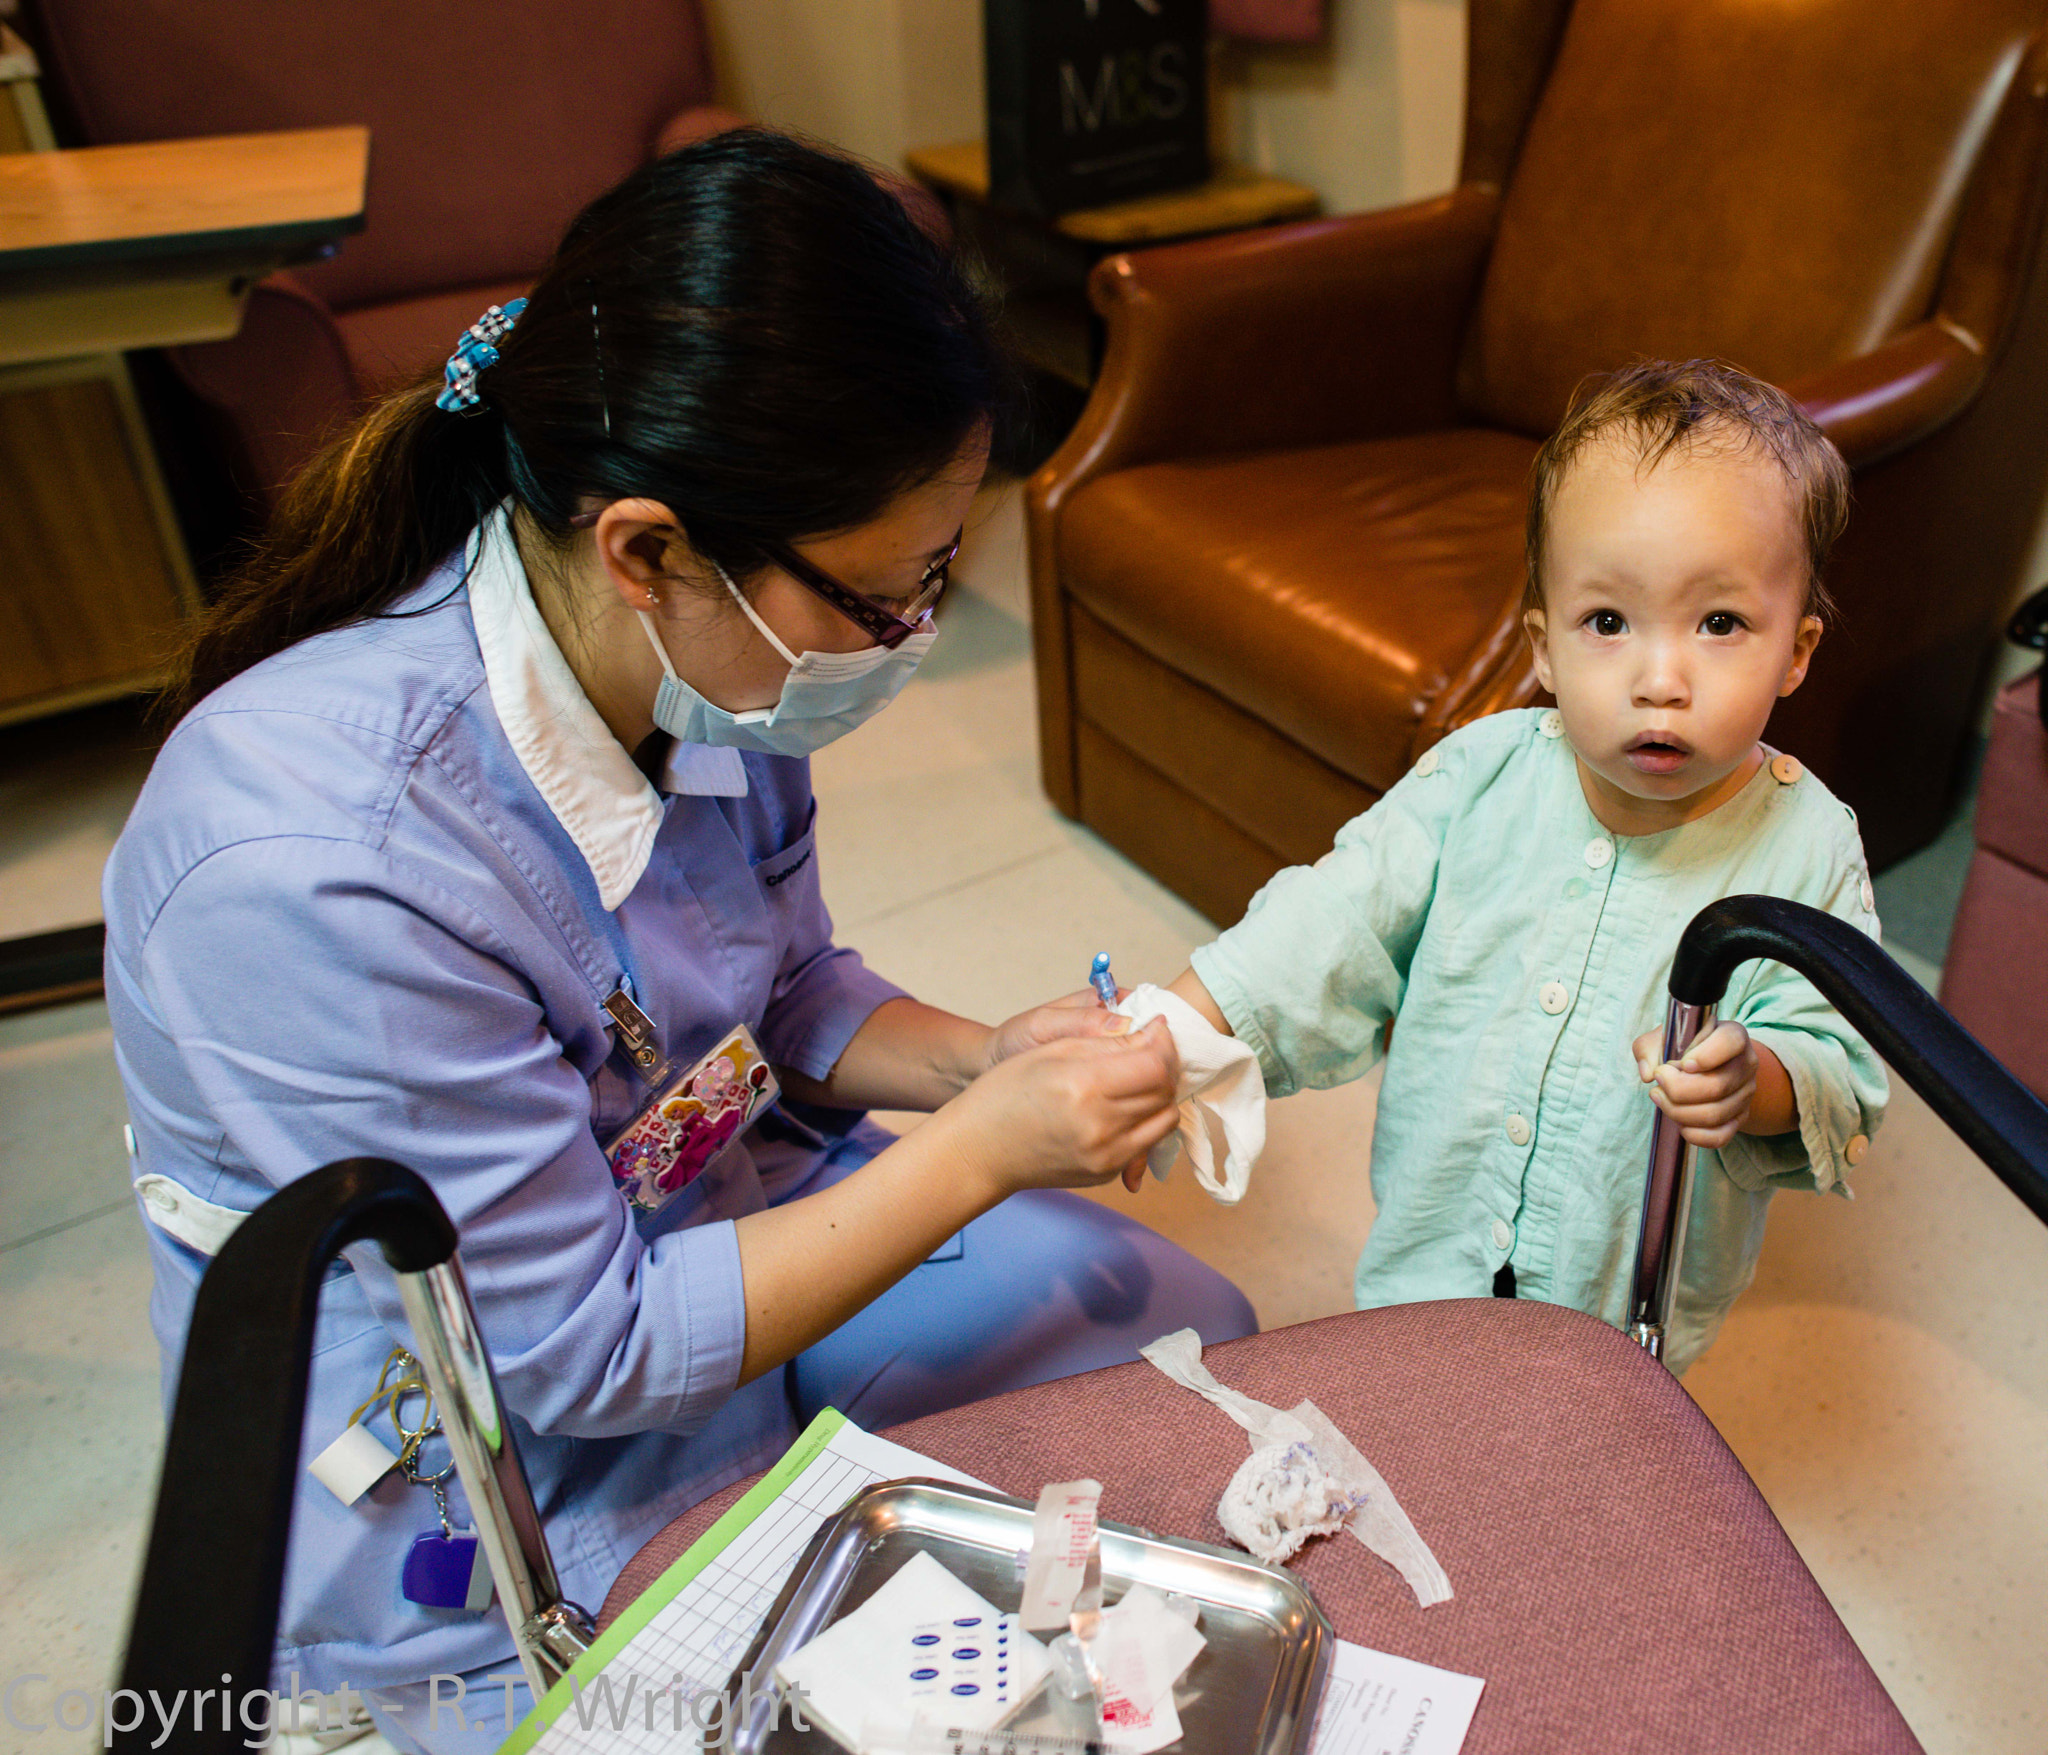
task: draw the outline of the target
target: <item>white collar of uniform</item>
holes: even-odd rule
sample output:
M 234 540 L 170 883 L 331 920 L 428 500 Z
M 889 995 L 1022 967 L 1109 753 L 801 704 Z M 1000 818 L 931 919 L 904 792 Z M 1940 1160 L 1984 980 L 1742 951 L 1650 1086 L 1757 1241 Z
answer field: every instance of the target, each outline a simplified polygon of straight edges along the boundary
M 581 688 L 537 608 L 511 533 L 508 508 L 502 505 L 481 524 L 470 542 L 468 590 L 472 616 L 493 707 L 522 767 L 584 857 L 597 883 L 603 907 L 616 910 L 646 869 L 663 816 L 660 796 L 610 731 Z M 738 750 L 674 741 L 663 772 L 663 791 L 689 795 L 744 796 L 749 783 Z

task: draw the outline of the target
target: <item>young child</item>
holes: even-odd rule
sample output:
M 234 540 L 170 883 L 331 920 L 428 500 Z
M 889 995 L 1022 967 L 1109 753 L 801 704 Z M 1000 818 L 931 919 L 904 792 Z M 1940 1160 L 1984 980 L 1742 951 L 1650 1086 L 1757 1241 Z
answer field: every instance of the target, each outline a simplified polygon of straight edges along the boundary
M 1524 620 L 1539 678 L 1559 705 L 1484 717 L 1435 746 L 1316 863 L 1276 875 L 1237 925 L 1197 952 L 1173 990 L 1256 1051 L 1271 1096 L 1363 1075 L 1393 1029 L 1370 1161 L 1377 1216 L 1355 1274 L 1358 1306 L 1493 1293 L 1536 1297 L 1625 1322 L 1654 1102 L 1701 1151 L 1667 1363 L 1683 1371 L 1752 1277 L 1774 1189 L 1839 1189 L 1878 1127 L 1888 1088 L 1875 1054 L 1801 977 L 1775 962 L 1738 967 L 1713 1031 L 1675 1064 L 1658 1065 L 1669 967 L 1679 934 L 1702 906 L 1731 893 L 1760 892 L 1803 901 L 1877 934 L 1873 895 L 1853 817 L 1798 761 L 1759 742 L 1774 702 L 1802 684 L 1823 626 L 1822 563 L 1847 514 L 1847 468 L 1825 436 L 1779 391 L 1719 363 L 1644 363 L 1618 374 L 1576 405 L 1534 465 Z

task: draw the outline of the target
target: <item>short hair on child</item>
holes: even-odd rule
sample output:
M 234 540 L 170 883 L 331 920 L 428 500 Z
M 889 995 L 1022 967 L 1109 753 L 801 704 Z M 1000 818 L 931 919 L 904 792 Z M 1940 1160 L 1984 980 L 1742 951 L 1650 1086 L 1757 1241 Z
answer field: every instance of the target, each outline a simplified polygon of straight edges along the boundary
M 1577 388 L 1563 423 L 1542 446 L 1534 462 L 1526 532 L 1527 570 L 1524 609 L 1542 608 L 1542 555 L 1552 506 L 1569 469 L 1589 444 L 1613 434 L 1635 443 L 1641 467 L 1653 467 L 1675 450 L 1716 441 L 1761 449 L 1781 467 L 1794 490 L 1809 564 L 1803 613 L 1831 620 L 1835 610 L 1823 584 L 1824 563 L 1848 519 L 1851 475 L 1841 453 L 1786 393 L 1721 360 L 1640 361 L 1609 375 L 1588 379 Z

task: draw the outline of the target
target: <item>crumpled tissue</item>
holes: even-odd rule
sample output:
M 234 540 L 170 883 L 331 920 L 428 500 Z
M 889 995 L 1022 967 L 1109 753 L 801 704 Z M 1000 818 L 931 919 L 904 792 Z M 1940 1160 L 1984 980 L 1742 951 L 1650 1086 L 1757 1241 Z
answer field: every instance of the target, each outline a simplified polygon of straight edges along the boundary
M 1365 1495 L 1354 1493 L 1331 1475 L 1313 1449 L 1303 1441 L 1258 1445 L 1235 1473 L 1218 1503 L 1217 1516 L 1227 1534 L 1253 1554 L 1273 1564 L 1284 1563 L 1313 1536 L 1336 1534 L 1365 1502 Z
M 1144 983 L 1128 993 L 1115 1009 L 1141 1027 L 1155 1018 L 1165 1019 L 1180 1061 L 1180 1128 L 1153 1148 L 1147 1160 L 1154 1175 L 1163 1180 L 1184 1148 L 1200 1186 L 1221 1204 L 1235 1204 L 1243 1197 L 1252 1169 L 1264 1148 L 1266 1131 L 1264 1079 L 1255 1054 L 1246 1044 L 1218 1031 L 1176 993 Z
M 1449 1579 L 1381 1476 L 1311 1400 L 1284 1412 L 1220 1384 L 1201 1363 L 1202 1342 L 1192 1328 L 1159 1337 L 1140 1353 L 1173 1380 L 1217 1406 L 1249 1434 L 1254 1454 L 1226 1489 L 1218 1514 L 1226 1529 L 1259 1557 L 1276 1563 L 1292 1555 L 1311 1535 L 1346 1527 L 1366 1547 L 1400 1572 L 1422 1607 L 1452 1598 Z M 1264 1550 L 1245 1538 L 1270 1528 L 1273 1533 Z M 1348 1498 L 1351 1509 L 1333 1522 L 1336 1504 Z M 1309 1459 L 1298 1457 L 1295 1447 L 1306 1447 Z

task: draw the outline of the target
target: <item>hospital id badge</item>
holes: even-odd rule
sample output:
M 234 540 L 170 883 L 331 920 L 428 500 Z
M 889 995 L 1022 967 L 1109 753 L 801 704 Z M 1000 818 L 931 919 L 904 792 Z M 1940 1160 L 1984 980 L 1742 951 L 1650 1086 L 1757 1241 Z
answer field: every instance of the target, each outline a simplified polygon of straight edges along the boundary
M 656 1212 L 692 1181 L 779 1095 L 779 1085 L 748 1028 L 740 1023 L 696 1064 L 670 1082 L 606 1149 L 614 1180 L 635 1212 Z

